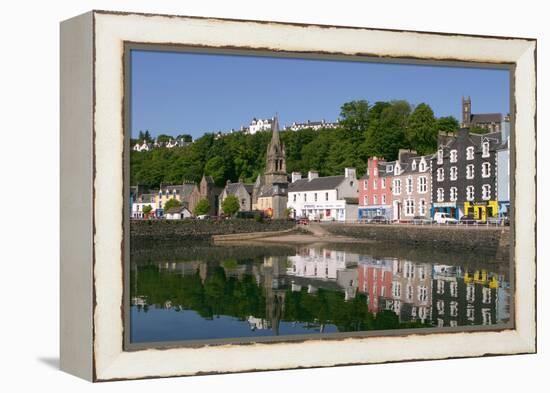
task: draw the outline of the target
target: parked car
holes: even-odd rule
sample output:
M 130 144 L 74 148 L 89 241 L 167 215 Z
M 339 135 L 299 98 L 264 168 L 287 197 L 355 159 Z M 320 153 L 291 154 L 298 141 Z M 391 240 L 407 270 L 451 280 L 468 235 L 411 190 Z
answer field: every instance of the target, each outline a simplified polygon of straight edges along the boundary
M 434 216 L 434 222 L 438 223 L 439 224 L 456 224 L 457 220 L 454 218 L 449 215 L 451 214 L 440 212 L 436 212 Z
M 298 225 L 308 225 L 310 221 L 309 218 L 305 217 L 300 217 L 302 218 L 297 218 L 296 221 Z
M 459 221 L 461 223 L 459 224 L 469 225 L 473 225 L 477 224 L 477 222 L 473 216 L 469 215 L 464 215 L 466 216 L 462 216 Z
M 491 225 L 500 225 L 509 226 L 509 218 L 507 217 L 490 217 L 487 219 L 487 223 Z
M 389 221 L 385 216 L 381 215 L 376 215 L 378 216 L 374 216 L 367 221 L 369 223 L 384 224 L 388 224 L 389 222 Z
M 431 218 L 422 216 L 414 216 L 411 222 L 414 225 L 423 225 L 430 224 L 434 221 Z
M 204 214 L 202 215 L 198 215 L 196 218 L 200 220 L 205 220 L 210 219 L 210 216 L 208 214 Z

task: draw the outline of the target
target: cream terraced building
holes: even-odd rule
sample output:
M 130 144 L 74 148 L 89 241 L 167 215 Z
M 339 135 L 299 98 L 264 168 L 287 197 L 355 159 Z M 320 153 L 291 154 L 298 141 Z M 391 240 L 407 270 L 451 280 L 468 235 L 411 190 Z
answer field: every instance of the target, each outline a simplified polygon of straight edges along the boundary
M 356 174 L 355 168 L 346 168 L 344 174 L 340 176 L 335 176 L 319 177 L 317 172 L 313 171 L 308 172 L 308 177 L 302 179 L 301 174 L 296 172 L 292 173 L 292 181 L 289 185 L 288 190 L 288 199 L 287 206 L 291 211 L 291 216 L 295 218 L 306 217 L 313 220 L 328 221 L 339 221 L 341 222 L 357 220 L 358 214 L 358 180 Z

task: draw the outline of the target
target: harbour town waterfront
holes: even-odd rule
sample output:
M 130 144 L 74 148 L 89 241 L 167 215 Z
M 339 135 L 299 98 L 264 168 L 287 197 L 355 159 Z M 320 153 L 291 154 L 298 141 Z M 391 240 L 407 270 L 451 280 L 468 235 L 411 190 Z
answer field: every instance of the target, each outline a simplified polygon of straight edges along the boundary
M 375 103 L 372 107 L 364 100 L 344 104 L 339 122 L 297 122 L 280 129 L 278 114 L 268 119 L 253 118 L 249 126 L 226 133 L 206 134 L 195 140 L 188 135 L 154 141 L 145 133 L 134 141 L 131 157 L 130 222 L 130 342 L 137 343 L 253 338 L 258 341 L 266 337 L 414 329 L 507 328 L 512 306 L 510 261 L 509 142 L 510 135 L 509 116 L 498 114 L 471 114 L 471 98 L 462 98 L 462 123 L 451 117 L 436 119 L 427 104 L 420 104 L 413 110 L 407 102 Z M 388 129 L 381 126 L 384 112 L 392 119 L 402 115 L 403 123 L 396 122 Z
M 231 216 L 239 212 L 253 212 L 272 219 L 301 218 L 324 222 L 384 221 L 396 223 L 405 223 L 415 220 L 444 222 L 465 220 L 469 222 L 508 224 L 510 208 L 509 195 L 509 148 L 510 128 L 509 117 L 500 115 L 471 115 L 470 98 L 462 100 L 463 116 L 462 128 L 451 131 L 439 131 L 432 154 L 420 154 L 412 149 L 399 148 L 396 160 L 388 160 L 379 156 L 368 157 L 364 174 L 360 176 L 356 167 L 342 165 L 339 175 L 322 176 L 314 166 L 305 174 L 295 171 L 287 173 L 287 150 L 281 136 L 277 115 L 253 135 L 270 134 L 266 148 L 263 169 L 250 184 L 242 180 L 232 182 L 217 165 L 223 166 L 223 158 L 217 157 L 212 158 L 213 166 L 207 165 L 198 185 L 187 180 L 179 184 L 161 184 L 158 189 L 150 189 L 138 184 L 130 188 L 130 214 L 132 218 L 181 219 L 196 216 Z M 284 132 L 294 134 L 307 131 L 317 133 L 324 130 L 287 128 Z M 323 132 L 339 132 L 332 125 Z M 136 150 L 135 154 L 143 154 Z

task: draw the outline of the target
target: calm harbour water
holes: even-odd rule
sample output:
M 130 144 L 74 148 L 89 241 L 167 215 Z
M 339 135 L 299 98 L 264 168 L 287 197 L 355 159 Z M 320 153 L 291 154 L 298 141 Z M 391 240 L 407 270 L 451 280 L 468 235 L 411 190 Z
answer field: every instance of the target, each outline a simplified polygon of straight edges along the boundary
M 130 341 L 134 343 L 307 334 L 432 327 L 442 328 L 478 325 L 497 325 L 507 323 L 510 317 L 510 291 L 508 266 L 492 263 L 490 258 L 466 254 L 425 253 L 404 249 L 378 250 L 366 245 L 328 244 L 309 245 L 217 247 L 205 244 L 160 252 L 151 250 L 132 251 L 131 280 Z

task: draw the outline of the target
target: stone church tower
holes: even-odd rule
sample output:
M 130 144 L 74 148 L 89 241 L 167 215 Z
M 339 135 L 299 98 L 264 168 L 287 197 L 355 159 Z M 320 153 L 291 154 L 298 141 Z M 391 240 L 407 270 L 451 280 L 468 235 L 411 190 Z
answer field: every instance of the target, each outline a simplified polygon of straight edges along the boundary
M 273 120 L 272 127 L 272 137 L 267 149 L 265 176 L 265 184 L 271 185 L 275 183 L 286 183 L 287 181 L 285 148 L 280 139 L 278 119 L 276 115 Z
M 286 210 L 288 191 L 288 179 L 286 171 L 286 155 L 284 146 L 280 138 L 278 120 L 275 116 L 272 123 L 272 138 L 267 148 L 266 157 L 266 167 L 264 173 L 259 175 L 254 185 L 252 197 L 252 210 L 258 210 L 269 211 L 272 218 L 279 219 L 286 218 Z
M 469 127 L 471 122 L 471 99 L 469 96 L 466 98 L 462 97 L 462 127 Z

